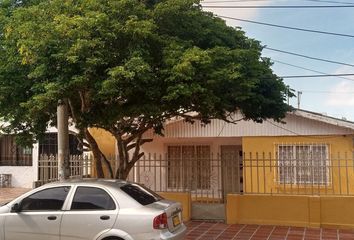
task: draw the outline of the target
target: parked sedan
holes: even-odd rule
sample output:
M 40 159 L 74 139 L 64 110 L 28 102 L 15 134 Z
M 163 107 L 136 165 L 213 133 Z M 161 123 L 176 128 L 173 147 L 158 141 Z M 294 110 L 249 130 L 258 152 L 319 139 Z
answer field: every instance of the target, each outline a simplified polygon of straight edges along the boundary
M 137 184 L 119 180 L 101 180 L 74 180 L 63 182 L 51 183 L 35 189 L 0 207 L 0 240 L 76 240 L 80 239 L 91 240 L 128 240 L 183 239 L 186 229 L 181 216 L 182 209 L 180 203 L 166 200 L 142 186 Z

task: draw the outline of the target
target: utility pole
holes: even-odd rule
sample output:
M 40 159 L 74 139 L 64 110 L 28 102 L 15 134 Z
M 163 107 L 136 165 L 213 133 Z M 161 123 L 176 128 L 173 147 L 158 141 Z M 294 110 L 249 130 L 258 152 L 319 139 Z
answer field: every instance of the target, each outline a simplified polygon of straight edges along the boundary
M 57 109 L 57 113 L 58 145 L 58 177 L 59 181 L 62 181 L 68 178 L 69 178 L 70 173 L 69 164 L 69 139 L 68 118 L 67 101 L 65 100 L 60 100 L 58 102 Z
M 302 92 L 303 91 L 297 91 L 297 98 L 298 102 L 297 100 L 298 104 L 296 105 L 298 105 L 298 109 L 300 109 L 301 98 Z
M 290 92 L 290 87 L 288 84 L 287 89 L 287 105 L 290 106 L 290 102 L 289 98 Z

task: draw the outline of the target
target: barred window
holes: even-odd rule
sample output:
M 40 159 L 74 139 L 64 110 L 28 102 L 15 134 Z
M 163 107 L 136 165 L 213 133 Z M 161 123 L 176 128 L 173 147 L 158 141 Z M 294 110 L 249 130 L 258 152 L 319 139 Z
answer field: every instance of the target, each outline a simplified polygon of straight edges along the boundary
M 329 160 L 328 145 L 324 144 L 299 144 L 295 145 L 287 144 L 285 145 L 278 145 L 278 179 L 280 183 L 291 184 L 319 184 L 324 185 L 329 183 Z
M 211 174 L 210 169 L 211 165 L 210 152 L 210 146 L 206 145 L 181 145 L 177 146 L 168 146 L 168 187 L 171 188 L 196 189 L 210 189 L 210 176 Z
M 42 155 L 56 155 L 58 151 L 58 138 L 57 133 L 47 133 L 43 136 L 45 137 L 39 141 L 39 154 Z M 79 141 L 75 135 L 71 134 L 69 134 L 69 151 L 71 155 L 78 155 L 82 154 L 82 150 L 80 148 L 81 146 Z
M 30 147 L 23 147 L 17 144 L 14 135 L 2 135 L 0 138 L 0 166 L 32 166 L 32 148 Z

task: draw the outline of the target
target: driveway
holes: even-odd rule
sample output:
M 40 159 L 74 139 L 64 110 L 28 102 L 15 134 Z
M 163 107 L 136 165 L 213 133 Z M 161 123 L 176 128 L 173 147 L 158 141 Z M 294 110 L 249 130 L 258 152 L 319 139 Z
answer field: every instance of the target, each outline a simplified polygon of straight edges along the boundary
M 223 223 L 196 221 L 191 221 L 186 223 L 187 227 L 187 232 L 185 240 L 354 240 L 354 230 L 327 229 L 325 228 L 314 228 L 292 227 L 278 226 L 248 225 L 236 224 L 228 225 Z M 0 202 L 6 202 L 30 190 L 25 188 L 0 188 Z

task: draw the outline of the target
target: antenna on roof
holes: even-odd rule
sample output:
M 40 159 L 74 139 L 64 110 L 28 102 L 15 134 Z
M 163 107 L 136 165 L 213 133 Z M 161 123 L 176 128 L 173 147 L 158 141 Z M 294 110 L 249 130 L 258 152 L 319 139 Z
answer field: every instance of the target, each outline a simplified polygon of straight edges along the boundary
M 297 97 L 298 101 L 296 102 L 298 103 L 297 106 L 298 104 L 298 109 L 300 109 L 301 98 L 302 92 L 303 91 L 297 91 Z

